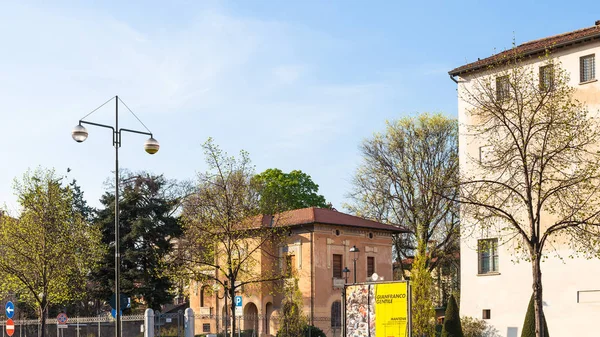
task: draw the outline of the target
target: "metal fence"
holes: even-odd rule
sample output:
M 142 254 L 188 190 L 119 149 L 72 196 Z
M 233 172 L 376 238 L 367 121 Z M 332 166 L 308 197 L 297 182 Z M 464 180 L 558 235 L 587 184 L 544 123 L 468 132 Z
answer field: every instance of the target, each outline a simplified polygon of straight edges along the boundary
M 276 336 L 278 330 L 285 330 L 286 326 L 281 322 L 279 317 L 273 315 L 267 316 L 258 314 L 258 315 L 235 316 L 236 321 L 235 336 L 246 337 Z M 218 337 L 227 336 L 226 331 L 231 333 L 231 317 L 218 315 L 204 315 L 195 313 L 195 325 L 196 335 L 217 335 Z M 331 317 L 312 317 L 312 325 L 322 330 L 327 337 L 341 337 L 341 320 L 331 320 Z M 309 330 L 307 336 L 312 337 L 312 331 Z M 310 318 L 307 318 L 309 324 L 311 323 Z
M 47 332 L 46 336 L 51 337 L 94 337 L 115 336 L 115 320 L 110 316 L 98 316 L 96 317 L 70 317 L 67 322 L 66 327 L 60 327 L 57 323 L 57 319 L 46 319 Z M 144 315 L 130 315 L 128 316 L 122 316 L 122 328 L 123 336 L 134 337 L 143 337 L 143 333 Z M 14 332 L 13 337 L 37 337 L 41 327 L 40 320 L 15 320 Z M 2 332 L 2 337 L 7 336 L 4 321 L 0 325 Z
M 111 337 L 115 335 L 115 320 L 110 316 L 100 316 L 96 317 L 69 317 L 66 327 L 58 327 L 56 319 L 47 319 L 46 324 L 48 337 Z M 280 322 L 280 318 L 272 315 L 268 316 L 262 315 L 236 316 L 236 325 L 235 336 L 246 337 L 275 336 L 279 329 L 285 330 L 286 326 Z M 183 337 L 185 327 L 184 312 L 181 310 L 175 313 L 154 312 L 154 337 Z M 207 315 L 195 314 L 195 336 L 217 335 L 221 337 L 226 336 L 225 332 L 231 332 L 230 316 Z M 122 317 L 122 335 L 128 337 L 144 337 L 144 315 L 129 315 Z M 15 329 L 13 337 L 37 337 L 41 328 L 39 320 L 15 320 Z M 337 319 L 333 323 L 330 317 L 313 317 L 312 324 L 322 330 L 327 337 L 341 337 L 341 325 Z M 5 328 L 5 322 L 0 322 L 1 332 L 0 337 L 8 337 Z M 307 336 L 312 337 L 312 331 Z

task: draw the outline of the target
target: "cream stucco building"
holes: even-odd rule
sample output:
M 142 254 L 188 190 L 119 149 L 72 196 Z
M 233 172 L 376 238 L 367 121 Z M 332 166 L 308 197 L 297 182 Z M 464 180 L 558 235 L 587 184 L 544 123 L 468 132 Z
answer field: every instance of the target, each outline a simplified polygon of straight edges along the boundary
M 498 237 L 492 233 L 478 232 L 463 233 L 461 241 L 461 315 L 484 319 L 498 330 L 500 336 L 515 337 L 520 336 L 526 308 L 532 292 L 532 277 L 531 264 L 525 261 L 515 263 L 512 245 L 497 245 Z M 563 245 L 558 245 L 557 253 L 567 258 L 563 261 L 552 254 L 542 263 L 544 304 L 544 311 L 547 319 L 550 335 L 554 337 L 591 337 L 600 335 L 596 322 L 600 314 L 600 260 L 595 259 L 587 260 L 582 258 L 568 259 L 571 251 Z M 516 47 L 517 51 L 530 58 L 531 67 L 542 67 L 545 63 L 536 57 L 544 54 L 545 48 L 552 47 L 552 57 L 558 60 L 570 76 L 569 85 L 575 88 L 575 98 L 586 104 L 590 112 L 597 114 L 600 107 L 600 83 L 598 79 L 597 59 L 600 55 L 600 20 L 594 26 L 567 33 L 525 43 Z M 485 154 L 486 140 L 467 134 L 465 126 L 473 123 L 466 111 L 468 104 L 460 98 L 463 91 L 469 88 L 475 80 L 484 75 L 486 67 L 503 53 L 456 68 L 448 73 L 457 83 L 459 96 L 458 111 L 460 130 L 459 148 L 461 174 L 474 173 L 473 161 Z M 482 243 L 488 243 L 487 248 L 478 250 Z M 462 218 L 461 222 L 470 222 L 469 218 Z

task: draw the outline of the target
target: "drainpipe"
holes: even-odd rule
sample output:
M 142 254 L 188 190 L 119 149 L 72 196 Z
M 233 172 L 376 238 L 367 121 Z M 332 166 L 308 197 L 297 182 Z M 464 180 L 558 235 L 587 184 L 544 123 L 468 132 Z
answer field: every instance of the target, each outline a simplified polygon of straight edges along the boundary
M 454 75 L 450 74 L 449 75 L 451 80 L 456 83 L 458 84 L 458 80 L 456 80 Z
M 313 276 L 315 266 L 314 265 L 314 259 L 313 257 L 314 253 L 313 249 L 314 233 L 314 226 L 312 231 L 310 231 L 311 235 L 310 245 L 311 255 L 311 305 L 310 318 L 311 326 L 314 326 L 313 318 L 314 308 L 314 274 Z

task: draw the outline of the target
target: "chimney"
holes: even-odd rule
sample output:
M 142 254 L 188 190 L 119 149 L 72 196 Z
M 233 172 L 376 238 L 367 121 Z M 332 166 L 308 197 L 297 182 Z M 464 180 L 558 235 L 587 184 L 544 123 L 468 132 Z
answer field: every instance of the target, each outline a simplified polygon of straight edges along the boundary
M 598 21 L 595 21 L 595 25 L 598 26 L 600 26 L 600 20 L 596 20 Z

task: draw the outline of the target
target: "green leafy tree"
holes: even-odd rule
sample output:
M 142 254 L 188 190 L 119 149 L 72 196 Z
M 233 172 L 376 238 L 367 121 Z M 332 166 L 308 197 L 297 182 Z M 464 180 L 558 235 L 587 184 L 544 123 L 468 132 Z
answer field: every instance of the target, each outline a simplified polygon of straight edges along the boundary
M 119 222 L 121 238 L 120 242 L 121 264 L 121 293 L 143 299 L 149 308 L 160 309 L 161 305 L 170 302 L 174 296 L 173 282 L 168 274 L 161 272 L 165 267 L 165 259 L 173 250 L 174 240 L 181 236 L 182 230 L 179 220 L 174 214 L 180 204 L 180 197 L 175 183 L 166 179 L 161 175 L 152 175 L 148 173 L 134 174 L 128 172 L 122 174 Z M 106 192 L 100 200 L 104 208 L 98 211 L 96 222 L 102 230 L 102 240 L 104 247 L 103 263 L 93 272 L 92 278 L 97 286 L 96 293 L 99 298 L 108 300 L 114 292 L 114 218 L 114 193 Z
M 15 180 L 14 188 L 21 208 L 19 217 L 0 216 L 0 271 L 3 275 L 0 279 L 0 286 L 3 292 L 15 292 L 19 300 L 37 308 L 41 323 L 40 336 L 46 336 L 46 322 L 49 306 L 54 305 L 65 304 L 81 298 L 82 294 L 74 284 L 85 284 L 87 273 L 98 260 L 100 235 L 96 228 L 87 225 L 81 213 L 75 211 L 73 193 L 69 185 L 64 185 L 53 170 L 38 169 L 26 173 L 21 180 Z
M 349 195 L 353 203 L 345 206 L 351 213 L 393 225 L 401 225 L 411 232 L 393 236 L 395 260 L 400 266 L 402 279 L 407 277 L 409 267 L 402 262 L 413 256 L 419 240 L 428 245 L 428 267 L 431 271 L 439 265 L 458 265 L 458 204 L 456 200 L 458 195 L 457 181 L 459 176 L 458 165 L 458 125 L 456 120 L 447 118 L 441 114 L 430 114 L 424 113 L 414 117 L 409 117 L 387 122 L 387 126 L 384 132 L 374 134 L 372 138 L 366 139 L 361 146 L 363 161 L 357 170 L 352 182 L 353 188 Z M 443 304 L 446 300 L 442 297 L 439 304 Z
M 532 296 L 529 302 L 522 330 L 521 337 L 535 337 L 535 333 L 536 329 L 535 322 L 534 298 L 532 293 Z M 543 320 L 544 331 L 547 337 L 549 337 L 549 334 L 546 320 L 544 315 Z
M 534 298 L 536 337 L 546 337 L 542 323 L 543 311 L 542 260 L 551 253 L 568 250 L 570 255 L 599 256 L 600 248 L 600 154 L 596 150 L 600 140 L 600 130 L 596 116 L 589 113 L 587 107 L 573 97 L 576 89 L 569 84 L 569 75 L 550 54 L 540 60 L 545 67 L 547 81 L 541 81 L 539 67 L 532 67 L 529 58 L 524 59 L 516 51 L 507 53 L 483 74 L 466 75 L 464 84 L 459 86 L 459 94 L 467 108 L 465 119 L 465 144 L 478 144 L 485 151 L 479 154 L 472 153 L 465 160 L 471 168 L 462 178 L 461 211 L 466 223 L 464 233 L 476 232 L 499 237 L 500 244 L 506 244 L 517 260 L 523 258 L 531 263 L 532 287 Z
M 235 331 L 237 322 L 231 315 L 235 310 L 234 296 L 243 286 L 245 291 L 252 291 L 252 288 L 270 284 L 285 277 L 277 267 L 279 260 L 278 247 L 287 237 L 285 227 L 276 225 L 280 216 L 260 216 L 259 197 L 257 190 L 251 181 L 255 174 L 247 152 L 241 151 L 239 158 L 229 157 L 210 138 L 203 146 L 208 166 L 208 172 L 198 174 L 195 190 L 185 200 L 183 210 L 184 229 L 185 233 L 178 252 L 174 257 L 177 261 L 173 265 L 182 266 L 175 271 L 182 280 L 193 280 L 199 283 L 209 284 L 218 291 L 224 290 L 229 306 L 227 313 L 230 319 L 231 334 Z
M 323 196 L 318 194 L 318 186 L 309 175 L 299 170 L 294 170 L 289 173 L 285 173 L 278 169 L 267 169 L 267 170 L 253 177 L 252 182 L 258 189 L 260 197 L 259 202 L 260 210 L 262 214 L 273 214 L 284 211 L 310 207 L 331 208 L 330 204 L 328 204 Z
M 427 259 L 425 245 L 421 243 L 418 251 L 415 257 L 411 273 L 412 305 L 412 315 L 413 333 L 417 336 L 434 336 L 435 326 L 435 312 L 432 301 L 433 295 L 433 279 L 427 265 Z
M 455 299 L 453 295 L 451 295 L 446 308 L 444 321 L 442 333 L 442 337 L 464 337 L 459 313 L 459 309 Z

